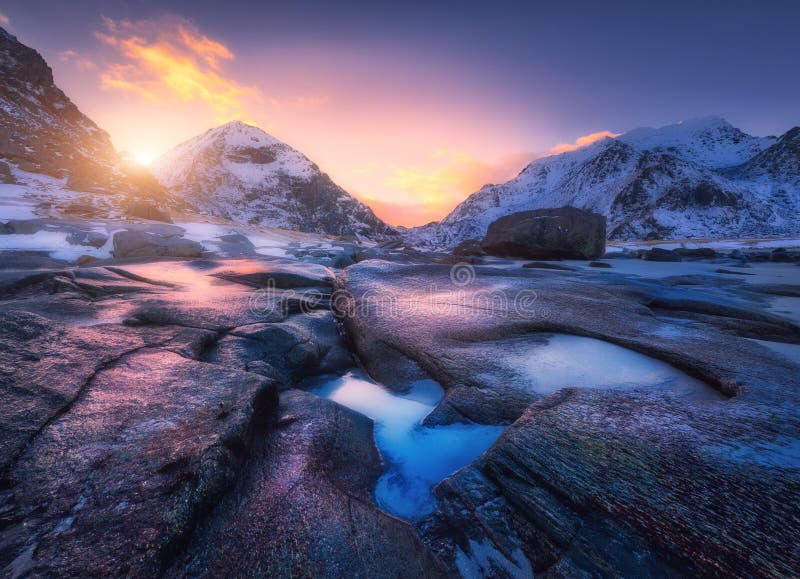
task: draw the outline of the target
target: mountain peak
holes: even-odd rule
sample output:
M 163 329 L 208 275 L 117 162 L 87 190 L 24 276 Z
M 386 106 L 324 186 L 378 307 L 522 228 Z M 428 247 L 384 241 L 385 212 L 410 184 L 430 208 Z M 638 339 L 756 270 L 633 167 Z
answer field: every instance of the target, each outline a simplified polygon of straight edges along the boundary
M 188 199 L 203 211 L 235 221 L 313 232 L 362 237 L 379 237 L 392 233 L 391 229 L 376 217 L 371 210 L 346 193 L 303 154 L 268 134 L 258 127 L 239 121 L 231 121 L 184 142 L 157 160 L 152 167 L 153 172 L 162 184 Z
M 774 143 L 776 139 L 756 137 L 747 134 L 732 125 L 721 116 L 707 116 L 687 120 L 658 128 L 640 128 L 632 130 L 620 136 L 619 140 L 641 151 L 666 152 L 686 161 L 716 168 L 732 167 L 745 162 Z

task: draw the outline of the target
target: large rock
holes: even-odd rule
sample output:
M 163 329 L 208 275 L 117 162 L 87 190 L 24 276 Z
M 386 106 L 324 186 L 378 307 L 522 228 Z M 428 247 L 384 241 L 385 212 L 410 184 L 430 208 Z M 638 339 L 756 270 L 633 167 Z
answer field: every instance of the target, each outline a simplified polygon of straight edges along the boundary
M 335 403 L 297 390 L 282 393 L 278 423 L 262 437 L 245 472 L 240 476 L 238 487 L 212 512 L 206 524 L 196 533 L 185 554 L 177 559 L 167 576 L 181 576 L 343 577 L 444 577 L 443 570 L 409 525 L 378 510 L 374 505 L 373 490 L 382 469 L 379 455 L 374 445 L 372 423 L 368 418 Z
M 426 542 L 454 573 L 508 577 L 550 573 L 554 576 L 632 576 L 764 574 L 797 575 L 798 550 L 792 537 L 800 532 L 793 510 L 800 488 L 798 361 L 778 353 L 789 343 L 799 343 L 800 328 L 773 313 L 751 286 L 713 279 L 685 277 L 656 281 L 589 269 L 571 272 L 475 266 L 470 283 L 462 286 L 447 267 L 370 262 L 354 265 L 339 276 L 336 305 L 359 358 L 372 376 L 399 390 L 409 380 L 433 377 L 447 390 L 443 401 L 424 421 L 430 425 L 463 422 L 513 425 L 477 464 L 443 481 L 436 490 L 440 511 L 419 527 Z M 539 393 L 532 385 L 529 354 L 546 331 L 600 339 L 664 361 L 707 383 L 690 399 L 665 386 L 656 389 L 604 390 L 573 376 L 555 394 Z M 598 367 L 615 362 L 596 358 L 591 364 Z M 778 341 L 767 347 L 750 339 Z
M 164 256 L 189 258 L 202 256 L 203 248 L 201 244 L 191 240 L 175 237 L 163 237 L 141 231 L 122 231 L 114 234 L 113 243 L 113 254 L 115 258 Z
M 563 207 L 556 209 L 542 209 L 515 213 L 498 219 L 489 225 L 487 232 L 481 243 L 482 250 L 491 255 L 532 259 L 596 259 L 602 256 L 605 250 L 606 228 L 606 220 L 603 216 L 571 207 Z

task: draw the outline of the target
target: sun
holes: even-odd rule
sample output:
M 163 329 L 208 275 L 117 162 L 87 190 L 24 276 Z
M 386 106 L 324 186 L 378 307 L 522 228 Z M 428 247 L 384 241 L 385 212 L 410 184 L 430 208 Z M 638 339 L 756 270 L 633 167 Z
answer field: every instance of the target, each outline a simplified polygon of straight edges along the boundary
M 154 159 L 154 155 L 146 151 L 139 150 L 133 153 L 133 160 L 138 164 L 146 166 L 150 164 Z

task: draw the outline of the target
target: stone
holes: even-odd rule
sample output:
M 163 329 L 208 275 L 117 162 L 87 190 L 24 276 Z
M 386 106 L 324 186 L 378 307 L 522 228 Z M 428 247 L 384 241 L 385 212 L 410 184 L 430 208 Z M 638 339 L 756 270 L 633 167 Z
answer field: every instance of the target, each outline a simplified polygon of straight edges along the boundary
M 303 264 L 296 261 L 286 260 L 275 260 L 268 262 L 263 262 L 258 268 L 236 269 L 229 269 L 213 274 L 216 277 L 256 288 L 266 288 L 287 289 L 303 287 L 326 286 L 332 286 L 335 278 L 329 268 L 321 265 L 307 263 Z
M 487 253 L 495 256 L 534 259 L 595 259 L 602 256 L 605 250 L 606 220 L 603 216 L 571 207 L 563 207 L 556 209 L 543 209 L 516 213 L 500 218 L 489 225 L 486 235 L 481 242 L 481 248 Z
M 12 234 L 33 234 L 43 229 L 45 224 L 40 220 L 32 219 L 34 220 L 13 220 L 13 219 L 6 222 L 5 227 L 7 233 Z
M 698 259 L 713 259 L 719 256 L 719 255 L 714 249 L 705 247 L 707 248 L 677 248 L 674 250 L 676 254 L 683 258 Z
M 469 239 L 460 243 L 452 249 L 451 253 L 456 256 L 478 256 L 476 257 L 484 256 L 486 253 L 481 245 L 481 241 L 477 239 Z
M 593 261 L 589 263 L 589 267 L 598 268 L 610 268 L 613 266 L 609 263 L 600 261 Z
M 523 264 L 522 267 L 528 269 L 547 269 L 565 271 L 574 271 L 577 269 L 571 266 L 556 264 L 557 263 L 533 261 Z
M 788 263 L 796 261 L 791 254 L 784 248 L 775 248 L 770 254 L 769 260 L 773 262 Z
M 182 238 L 166 238 L 140 231 L 131 231 L 127 230 L 115 233 L 113 239 L 113 254 L 115 258 L 166 256 L 171 257 L 200 257 L 203 253 L 202 245 L 194 241 Z
M 80 245 L 91 246 L 97 248 L 103 247 L 108 240 L 108 236 L 102 232 L 92 231 L 83 231 L 79 230 L 71 233 L 67 236 L 67 242 L 74 245 Z
M 85 254 L 78 257 L 75 262 L 75 265 L 80 266 L 87 265 L 98 260 L 99 259 L 95 257 L 90 255 Z
M 650 250 L 642 252 L 642 258 L 646 261 L 671 262 L 677 262 L 681 261 L 681 256 L 676 251 L 659 248 L 654 248 Z

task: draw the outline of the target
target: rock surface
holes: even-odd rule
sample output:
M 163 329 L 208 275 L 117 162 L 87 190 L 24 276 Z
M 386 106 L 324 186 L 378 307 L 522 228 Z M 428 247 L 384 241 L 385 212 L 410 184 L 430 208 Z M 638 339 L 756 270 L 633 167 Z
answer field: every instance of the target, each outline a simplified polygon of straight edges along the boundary
M 113 241 L 113 255 L 118 258 L 135 257 L 155 257 L 159 256 L 174 257 L 200 257 L 204 251 L 202 245 L 194 241 L 176 237 L 162 237 L 154 234 L 141 231 L 122 231 L 114 234 Z
M 428 424 L 463 422 L 514 424 L 477 463 L 441 483 L 436 489 L 440 510 L 419 527 L 424 540 L 453 573 L 509 576 L 543 573 L 568 576 L 620 574 L 641 576 L 753 574 L 796 575 L 798 552 L 791 537 L 800 531 L 792 513 L 800 488 L 800 458 L 795 445 L 800 436 L 798 362 L 752 340 L 773 340 L 779 345 L 800 343 L 800 328 L 766 309 L 756 287 L 698 278 L 632 279 L 609 271 L 566 272 L 478 267 L 469 286 L 454 284 L 448 267 L 369 262 L 350 267 L 339 278 L 339 311 L 357 353 L 371 375 L 399 389 L 406 380 L 433 377 L 447 390 L 443 402 L 425 419 Z M 658 358 L 702 380 L 725 396 L 693 399 L 665 390 L 563 389 L 547 396 L 525 386 L 530 379 L 512 362 L 534 345 L 544 331 L 601 339 Z
M 368 575 L 441 577 L 442 568 L 411 527 L 377 510 L 370 492 L 381 469 L 369 421 L 330 402 L 291 389 L 299 375 L 342 370 L 353 363 L 330 310 L 320 309 L 290 313 L 280 306 L 289 295 L 308 287 L 284 287 L 264 296 L 252 287 L 216 277 L 215 273 L 263 275 L 273 270 L 268 262 L 250 260 L 140 261 L 78 267 L 22 254 L 0 273 L 0 393 L 4 401 L 0 422 L 0 566 L 3 576 L 78 575 L 215 575 L 233 570 L 340 576 L 359 570 Z M 308 276 L 331 283 L 330 273 L 309 264 Z M 278 390 L 287 390 L 278 407 Z
M 564 207 L 557 209 L 543 209 L 516 213 L 502 217 L 489 225 L 487 232 L 481 243 L 481 247 L 486 253 L 497 256 L 530 259 L 595 259 L 604 255 L 606 234 L 605 217 L 570 207 Z

